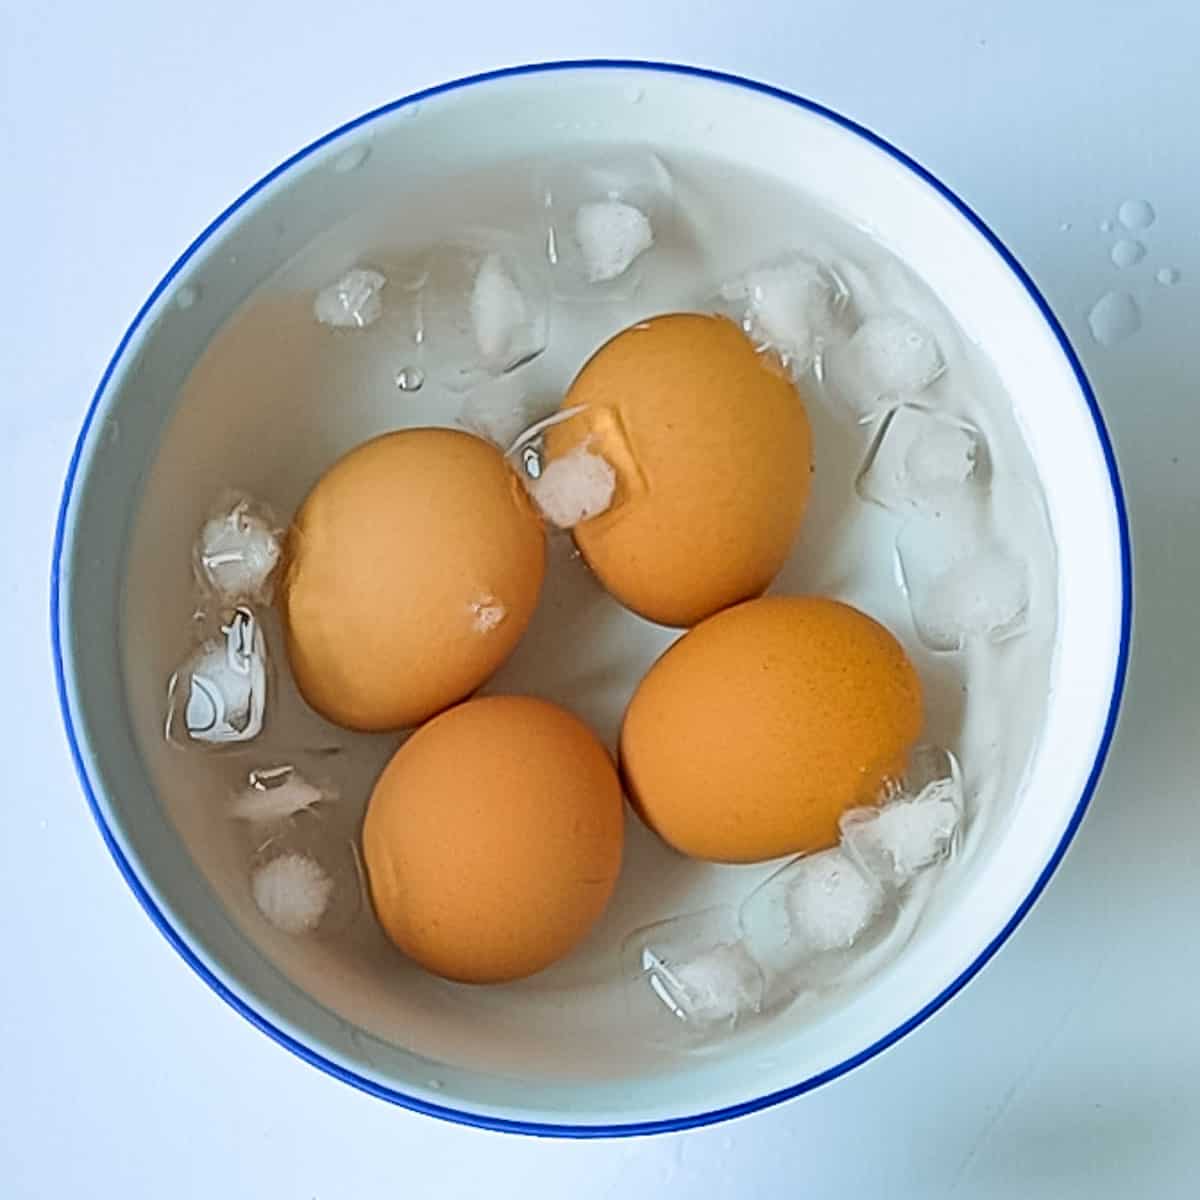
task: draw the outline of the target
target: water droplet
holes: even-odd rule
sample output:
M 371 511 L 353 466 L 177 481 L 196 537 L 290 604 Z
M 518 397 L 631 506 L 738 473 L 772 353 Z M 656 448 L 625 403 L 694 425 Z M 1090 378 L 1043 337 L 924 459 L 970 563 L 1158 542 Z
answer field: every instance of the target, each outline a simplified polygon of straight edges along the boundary
M 196 285 L 182 285 L 175 294 L 175 304 L 178 309 L 185 311 L 193 307 L 199 298 L 200 290 Z
M 417 118 L 421 110 L 421 105 L 418 101 L 408 105 L 402 110 L 405 118 L 411 120 Z
M 645 92 L 644 88 L 638 85 L 630 85 L 626 91 L 626 97 L 631 104 L 639 104 L 645 99 Z
M 1118 218 L 1123 226 L 1130 230 L 1145 230 L 1152 226 L 1156 218 L 1156 212 L 1147 200 L 1131 199 L 1122 203 L 1118 210 Z
M 1059 228 L 1060 232 L 1069 232 L 1072 228 L 1071 222 L 1063 221 L 1065 222 L 1060 223 Z
M 1088 313 L 1088 324 L 1093 337 L 1100 345 L 1111 346 L 1135 334 L 1141 326 L 1141 312 L 1135 300 L 1126 292 L 1110 291 L 1100 298 Z
M 400 369 L 395 376 L 396 387 L 402 392 L 411 393 L 419 391 L 423 386 L 425 379 L 423 371 L 418 367 L 409 365 Z
M 1180 270 L 1174 267 L 1165 267 L 1158 270 L 1156 274 L 1156 279 L 1159 284 L 1165 286 L 1173 286 L 1179 283 L 1182 277 Z
M 1121 239 L 1114 244 L 1110 253 L 1111 260 L 1117 268 L 1128 268 L 1139 262 L 1144 258 L 1146 251 L 1144 244 L 1134 239 Z
M 427 1085 L 432 1089 L 439 1091 L 444 1088 L 444 1081 L 434 1078 L 429 1080 Z
M 364 142 L 350 147 L 344 151 L 334 160 L 333 169 L 338 173 L 348 173 L 362 166 L 370 154 L 370 146 Z
M 1099 228 L 1101 232 L 1108 233 L 1112 231 L 1114 226 L 1113 221 L 1109 219 L 1106 219 L 1100 222 Z

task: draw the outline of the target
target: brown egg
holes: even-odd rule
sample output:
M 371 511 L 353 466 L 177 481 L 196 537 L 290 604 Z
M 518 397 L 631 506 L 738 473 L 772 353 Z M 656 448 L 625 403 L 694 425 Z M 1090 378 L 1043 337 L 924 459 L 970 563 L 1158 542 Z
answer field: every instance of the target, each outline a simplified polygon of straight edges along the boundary
M 632 802 L 647 824 L 678 850 L 693 857 L 726 862 L 750 862 L 832 846 L 838 839 L 838 818 L 849 807 L 875 800 L 884 781 L 900 772 L 923 724 L 919 678 L 900 644 L 886 628 L 849 605 L 822 598 L 774 597 L 753 600 L 715 615 L 685 634 L 656 662 L 637 689 L 625 715 L 620 744 L 622 770 Z
M 363 827 L 363 852 L 375 911 L 387 935 L 403 951 L 433 973 L 461 982 L 490 983 L 526 977 L 564 956 L 585 937 L 606 906 L 620 870 L 623 838 L 623 801 L 616 771 L 606 750 L 581 720 L 555 705 L 532 697 L 499 696 L 473 699 L 440 715 L 413 735 L 395 755 L 375 785 Z
M 289 539 L 289 565 L 280 591 L 289 658 L 297 684 L 310 705 L 333 722 L 358 730 L 384 730 L 414 725 L 467 696 L 488 679 L 514 649 L 534 612 L 545 569 L 545 534 L 521 484 L 497 449 L 472 435 L 444 429 L 412 429 L 385 435 L 356 448 L 333 466 L 314 487 L 296 517 Z
M 684 313 L 659 317 L 627 329 L 602 347 L 583 368 L 568 391 L 563 407 L 586 406 L 583 413 L 549 430 L 546 445 L 549 462 L 583 443 L 615 467 L 617 479 L 612 507 L 574 527 L 576 544 L 605 587 L 628 607 L 651 620 L 686 627 L 723 608 L 762 593 L 782 566 L 798 532 L 810 490 L 811 434 L 803 401 L 773 355 L 759 353 L 738 327 L 724 318 Z

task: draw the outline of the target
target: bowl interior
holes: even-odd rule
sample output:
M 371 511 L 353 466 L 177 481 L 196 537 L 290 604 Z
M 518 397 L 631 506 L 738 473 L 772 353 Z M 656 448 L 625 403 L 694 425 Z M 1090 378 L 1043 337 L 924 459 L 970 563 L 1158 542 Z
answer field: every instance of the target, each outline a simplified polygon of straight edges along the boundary
M 481 1118 L 571 1126 L 660 1122 L 746 1103 L 836 1070 L 905 1027 L 969 969 L 1019 910 L 1057 850 L 1083 794 L 1108 720 L 1121 629 L 1119 540 L 1110 475 L 1072 363 L 1018 275 L 950 200 L 881 148 L 825 116 L 755 90 L 693 75 L 611 67 L 511 75 L 428 97 L 353 127 L 302 156 L 242 202 L 183 261 L 124 346 L 89 430 L 67 516 L 60 617 L 69 714 L 101 817 L 148 898 L 202 968 L 276 1032 L 372 1087 Z M 392 380 L 402 363 L 379 341 L 314 339 L 310 296 L 369 250 L 382 257 L 467 224 L 529 229 L 530 179 L 545 162 L 595 148 L 648 143 L 673 170 L 684 221 L 659 246 L 660 264 L 629 305 L 571 305 L 537 365 L 466 400 L 467 416 L 502 414 L 521 401 L 546 407 L 590 350 L 638 315 L 706 304 L 709 284 L 790 243 L 837 237 L 838 222 L 870 234 L 910 267 L 958 323 L 939 332 L 951 360 L 979 365 L 978 379 L 1012 404 L 976 397 L 988 440 L 1041 486 L 1049 529 L 1027 524 L 1015 499 L 1012 531 L 1043 566 L 1039 622 L 1019 647 L 974 664 L 922 650 L 890 568 L 896 525 L 887 515 L 845 522 L 864 435 L 814 406 L 819 482 L 803 540 L 777 589 L 830 592 L 859 603 L 897 630 L 916 657 L 930 695 L 930 740 L 987 748 L 967 763 L 969 789 L 988 796 L 987 818 L 939 883 L 905 950 L 865 985 L 826 1004 L 805 1006 L 707 1053 L 685 1054 L 630 1032 L 616 960 L 622 940 L 637 924 L 744 895 L 762 871 L 697 867 L 668 853 L 631 818 L 626 874 L 612 910 L 583 951 L 535 980 L 490 991 L 446 986 L 405 965 L 365 921 L 347 948 L 297 941 L 269 929 L 250 902 L 240 844 L 212 809 L 252 764 L 237 756 L 183 757 L 160 738 L 164 682 L 188 645 L 191 537 L 222 485 L 267 496 L 286 516 L 336 455 L 384 428 L 461 420 L 465 401 L 434 386 L 401 396 Z M 558 540 L 543 602 L 531 634 L 488 690 L 534 691 L 567 702 L 612 743 L 628 693 L 648 662 L 676 636 L 621 612 Z M 339 747 L 337 784 L 362 798 L 396 739 L 344 736 L 306 711 L 282 671 L 276 701 L 287 731 L 264 748 L 278 759 Z M 742 207 L 753 218 L 735 235 L 728 215 Z M 984 699 L 962 695 L 968 677 Z

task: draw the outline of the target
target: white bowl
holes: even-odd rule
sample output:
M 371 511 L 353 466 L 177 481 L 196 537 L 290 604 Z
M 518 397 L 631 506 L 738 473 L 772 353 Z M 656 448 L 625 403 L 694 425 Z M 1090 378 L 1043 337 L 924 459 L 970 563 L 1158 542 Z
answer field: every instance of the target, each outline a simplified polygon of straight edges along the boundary
M 1025 915 L 1053 872 L 1083 816 L 1111 737 L 1128 655 L 1131 581 L 1126 522 L 1114 459 L 1096 402 L 1066 337 L 1029 277 L 983 223 L 927 171 L 868 131 L 821 107 L 771 88 L 707 71 L 643 63 L 589 62 L 522 67 L 455 82 L 386 106 L 322 138 L 265 176 L 206 229 L 159 283 L 122 340 L 91 403 L 68 475 L 54 551 L 51 624 L 64 720 L 89 804 L 117 864 L 153 921 L 196 972 L 251 1022 L 312 1064 L 375 1095 L 437 1116 L 499 1129 L 578 1136 L 630 1134 L 678 1128 L 746 1113 L 810 1089 L 871 1058 L 933 1013 L 980 969 Z M 954 895 L 877 981 L 810 1029 L 787 1028 L 717 1054 L 615 1076 L 597 1045 L 565 1076 L 530 1052 L 527 1070 L 488 1052 L 520 1022 L 521 989 L 492 1008 L 497 1027 L 481 1031 L 462 1062 L 439 1061 L 415 1016 L 409 1052 L 365 1033 L 292 982 L 232 918 L 197 867 L 155 789 L 126 691 L 118 639 L 130 541 L 142 489 L 186 375 L 220 325 L 263 278 L 362 200 L 362 192 L 500 159 L 601 142 L 647 142 L 771 174 L 876 235 L 927 282 L 1000 374 L 1041 481 L 1057 550 L 1057 626 L 1044 724 L 1018 794 L 984 852 L 973 856 Z M 159 630 L 125 631 L 152 658 Z M 196 455 L 216 454 L 222 434 L 217 428 Z

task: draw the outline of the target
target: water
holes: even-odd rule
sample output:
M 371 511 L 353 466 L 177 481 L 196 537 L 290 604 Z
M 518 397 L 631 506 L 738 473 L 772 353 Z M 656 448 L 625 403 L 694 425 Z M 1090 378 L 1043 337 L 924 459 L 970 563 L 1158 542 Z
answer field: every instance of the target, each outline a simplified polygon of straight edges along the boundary
M 191 309 L 198 301 L 201 292 L 197 285 L 185 284 L 178 289 L 175 295 L 174 303 L 179 310 L 184 311 Z
M 1142 242 L 1132 239 L 1121 239 L 1113 245 L 1110 255 L 1111 260 L 1116 267 L 1123 269 L 1135 265 L 1145 257 L 1146 247 Z
M 1156 280 L 1160 285 L 1169 287 L 1177 285 L 1181 280 L 1182 276 L 1180 270 L 1174 267 L 1166 267 L 1159 269 L 1156 273 Z
M 1148 229 L 1155 223 L 1156 215 L 1153 206 L 1147 201 L 1143 199 L 1128 199 L 1121 204 L 1117 214 L 1119 222 L 1127 229 L 1133 231 L 1140 231 Z
M 1113 346 L 1132 336 L 1141 328 L 1142 320 L 1141 311 L 1137 302 L 1129 293 L 1122 291 L 1110 291 L 1097 300 L 1087 315 L 1089 329 L 1095 341 L 1105 346 Z
M 364 175 L 337 185 L 362 188 L 360 211 L 313 242 L 250 296 L 216 336 L 183 384 L 134 519 L 121 641 L 130 707 L 156 793 L 196 863 L 235 921 L 294 983 L 343 1018 L 438 1062 L 555 1079 L 575 1077 L 602 1061 L 614 1074 L 650 1070 L 694 1044 L 654 992 L 631 1018 L 619 950 L 632 932 L 687 913 L 736 909 L 779 865 L 727 868 L 682 860 L 630 816 L 626 870 L 609 912 L 583 948 L 534 980 L 500 989 L 455 989 L 416 971 L 384 942 L 366 905 L 338 936 L 285 937 L 266 926 L 249 897 L 246 825 L 227 816 L 251 769 L 295 762 L 315 785 L 338 793 L 338 804 L 316 805 L 331 836 L 350 847 L 372 786 L 399 739 L 336 730 L 311 713 L 293 688 L 277 614 L 259 610 L 271 688 L 261 732 L 218 753 L 185 752 L 162 743 L 163 687 L 174 666 L 212 635 L 211 614 L 195 643 L 187 621 L 194 602 L 191 546 L 226 482 L 262 497 L 285 524 L 317 477 L 351 447 L 384 430 L 409 425 L 481 426 L 506 450 L 520 430 L 556 409 L 568 384 L 591 353 L 617 331 L 663 311 L 707 307 L 717 286 L 791 254 L 831 265 L 848 298 L 829 337 L 848 341 L 865 319 L 902 312 L 929 332 L 945 367 L 919 394 L 885 402 L 925 407 L 979 432 L 975 462 L 989 528 L 1020 549 L 1031 582 L 1024 634 L 992 657 L 988 638 L 970 654 L 935 652 L 922 641 L 894 572 L 894 538 L 914 508 L 865 503 L 854 485 L 880 424 L 855 424 L 834 388 L 794 362 L 813 425 L 816 472 L 804 533 L 773 590 L 833 594 L 858 605 L 893 628 L 914 660 L 926 691 L 927 737 L 953 750 L 964 766 L 971 817 L 963 835 L 977 857 L 1002 834 L 1039 728 L 1047 682 L 1055 619 L 1055 553 L 1047 529 L 1012 500 L 1017 484 L 1037 482 L 1007 397 L 987 361 L 925 286 L 868 236 L 847 227 L 772 176 L 751 174 L 703 157 L 669 157 L 669 186 L 652 245 L 614 284 L 546 304 L 545 352 L 499 376 L 481 369 L 463 392 L 448 385 L 442 368 L 459 352 L 436 342 L 433 324 L 411 325 L 412 265 L 469 230 L 501 233 L 515 266 L 559 291 L 558 268 L 544 257 L 545 217 L 531 183 L 547 174 L 543 162 L 504 163 L 431 185 L 414 176 L 385 189 Z M 574 709 L 612 746 L 632 687 L 677 634 L 643 623 L 607 597 L 565 537 L 551 539 L 542 605 L 517 650 L 487 688 L 541 694 Z M 357 262 L 385 276 L 381 315 L 372 325 L 332 330 L 314 319 L 313 297 Z M 800 1038 L 854 987 L 852 975 L 828 991 L 818 1006 L 777 1010 L 782 992 L 769 987 L 754 1027 Z M 954 481 L 969 453 L 954 436 L 927 441 L 903 468 L 920 486 Z M 905 892 L 901 915 L 910 911 L 913 888 L 936 877 L 933 906 L 957 904 L 963 879 L 954 861 L 921 877 Z M 469 279 L 451 292 L 464 355 L 477 355 Z M 888 907 L 853 947 L 855 964 L 893 927 Z M 736 920 L 700 931 L 709 947 L 740 940 Z M 397 373 L 410 366 L 423 372 L 423 385 L 397 402 Z M 341 752 L 317 763 L 299 750 L 335 745 Z

